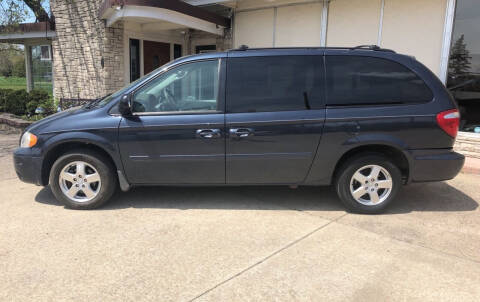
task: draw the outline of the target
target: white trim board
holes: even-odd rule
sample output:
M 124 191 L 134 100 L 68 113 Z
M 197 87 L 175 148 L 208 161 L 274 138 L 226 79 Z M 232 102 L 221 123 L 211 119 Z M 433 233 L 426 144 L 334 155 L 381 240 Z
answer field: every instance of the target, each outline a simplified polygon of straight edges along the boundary
M 456 5 L 456 0 L 446 0 L 447 4 L 445 16 L 445 22 L 444 26 L 442 47 L 441 52 L 439 77 L 442 82 L 446 84 L 448 69 L 448 64 L 450 52 L 451 44 L 453 33 L 454 22 Z
M 320 41 L 320 45 L 321 47 L 325 47 L 327 42 L 328 22 L 329 2 L 331 1 L 327 0 L 324 0 L 323 2 L 321 20 L 321 24 Z
M 53 31 L 40 31 L 38 32 L 34 32 L 18 33 L 4 34 L 0 34 L 0 41 L 3 40 L 8 40 L 19 39 L 17 40 L 25 39 L 29 39 L 42 38 L 46 39 L 48 38 L 52 38 L 56 36 L 56 33 Z
M 384 12 L 385 4 L 385 0 L 381 0 L 381 6 L 380 11 L 379 24 L 377 40 L 377 45 L 380 46 L 381 46 L 382 42 L 383 26 Z

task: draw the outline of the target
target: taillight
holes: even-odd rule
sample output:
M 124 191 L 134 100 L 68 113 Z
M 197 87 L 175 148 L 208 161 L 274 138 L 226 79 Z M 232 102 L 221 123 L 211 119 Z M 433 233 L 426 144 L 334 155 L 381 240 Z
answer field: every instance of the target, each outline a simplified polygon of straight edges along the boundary
M 458 132 L 460 121 L 460 114 L 458 110 L 456 109 L 451 109 L 453 110 L 444 111 L 437 114 L 437 122 L 440 127 L 449 135 L 454 138 L 456 137 Z

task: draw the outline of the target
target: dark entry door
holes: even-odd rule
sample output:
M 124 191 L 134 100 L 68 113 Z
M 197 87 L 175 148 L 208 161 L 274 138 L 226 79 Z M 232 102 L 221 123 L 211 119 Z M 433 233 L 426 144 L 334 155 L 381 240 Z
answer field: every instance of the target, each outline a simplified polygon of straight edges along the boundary
M 144 65 L 144 74 L 148 73 L 170 61 L 170 44 L 166 43 L 150 41 L 143 41 Z

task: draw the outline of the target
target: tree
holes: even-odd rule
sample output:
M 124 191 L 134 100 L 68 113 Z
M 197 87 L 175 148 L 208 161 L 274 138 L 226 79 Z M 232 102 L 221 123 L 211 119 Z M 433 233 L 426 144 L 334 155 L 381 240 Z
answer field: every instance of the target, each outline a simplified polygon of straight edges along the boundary
M 12 72 L 12 76 L 17 77 L 25 77 L 26 75 L 26 73 L 25 60 L 23 56 L 19 56 L 12 59 L 13 65 Z
M 470 53 L 467 48 L 467 46 L 464 40 L 464 34 L 462 34 L 456 41 L 452 47 L 450 56 L 449 65 L 449 74 L 454 77 L 461 76 L 466 74 L 470 71 L 471 63 L 471 58 Z
M 31 9 L 35 16 L 38 23 L 39 22 L 50 21 L 50 18 L 48 14 L 41 3 L 45 1 L 39 0 L 23 0 L 26 5 Z
M 14 26 L 25 21 L 25 19 L 29 16 L 31 11 L 35 17 L 37 22 L 48 21 L 52 21 L 51 18 L 47 12 L 44 7 L 48 0 L 0 0 L 0 25 L 7 26 Z
M 5 77 L 12 76 L 15 63 L 21 64 L 23 63 L 17 63 L 22 60 L 24 61 L 24 50 L 17 45 L 0 43 L 0 75 Z M 19 68 L 21 67 L 16 67 Z

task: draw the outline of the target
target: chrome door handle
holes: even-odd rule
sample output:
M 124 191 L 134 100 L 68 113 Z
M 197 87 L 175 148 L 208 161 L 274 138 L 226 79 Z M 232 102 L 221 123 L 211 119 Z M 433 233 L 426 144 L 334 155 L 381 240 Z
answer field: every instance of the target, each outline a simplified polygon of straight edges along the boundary
M 221 137 L 221 130 L 219 129 L 200 129 L 196 130 L 196 136 L 200 138 L 217 138 Z
M 254 134 L 254 129 L 250 128 L 231 128 L 229 131 L 230 135 L 234 136 L 235 137 L 241 138 L 251 136 L 255 135 Z

